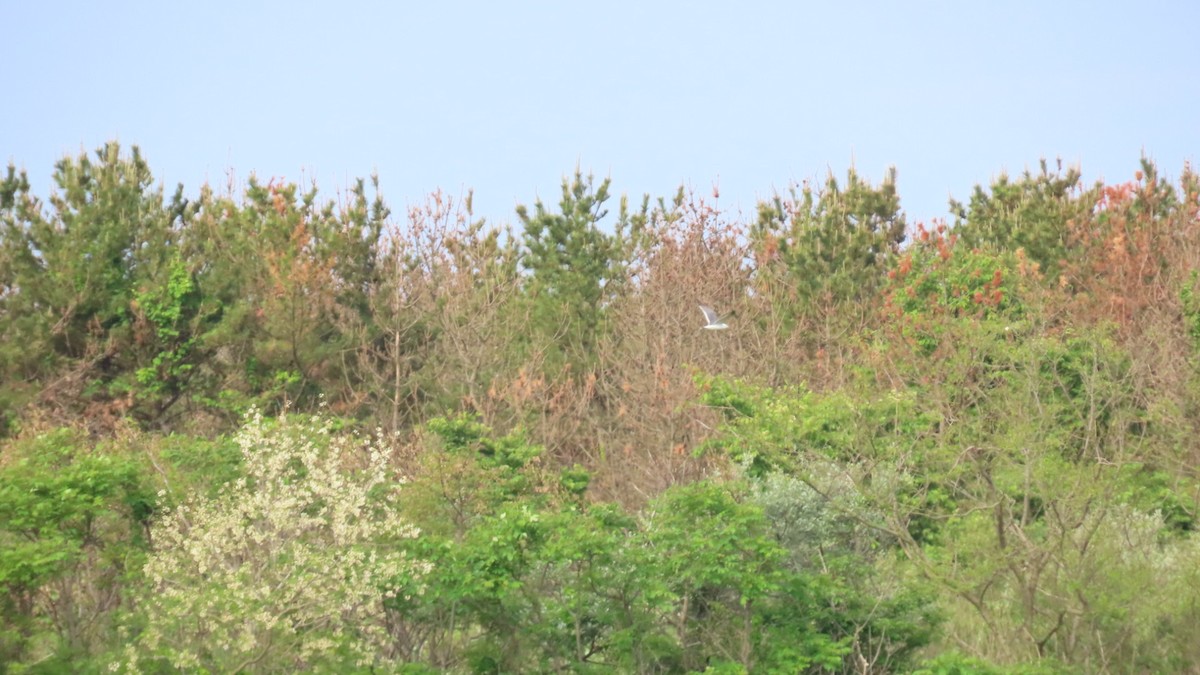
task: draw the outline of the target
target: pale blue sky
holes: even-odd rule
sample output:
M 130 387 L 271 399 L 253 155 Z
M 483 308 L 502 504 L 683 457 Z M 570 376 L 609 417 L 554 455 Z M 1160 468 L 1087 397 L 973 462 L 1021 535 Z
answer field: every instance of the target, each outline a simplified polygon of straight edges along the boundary
M 722 208 L 751 215 L 755 202 L 794 181 L 843 174 L 852 161 L 873 182 L 894 164 L 910 222 L 945 215 L 948 195 L 961 198 L 1002 171 L 1017 173 L 1046 157 L 1081 165 L 1087 179 L 1129 180 L 1144 150 L 1171 178 L 1200 153 L 1200 2 L 625 2 L 81 2 L 0 1 L 0 52 L 5 72 L 0 117 L 0 160 L 26 167 L 39 194 L 48 194 L 53 163 L 64 154 L 93 150 L 109 139 L 140 145 L 157 177 L 194 195 L 202 181 L 224 184 L 227 175 L 315 179 L 326 195 L 376 170 L 396 215 L 438 186 L 455 195 L 474 187 L 477 211 L 494 223 L 511 222 L 516 203 L 556 202 L 561 178 L 576 167 L 612 178 L 617 193 L 669 195 L 682 183 L 705 195 L 719 182 Z

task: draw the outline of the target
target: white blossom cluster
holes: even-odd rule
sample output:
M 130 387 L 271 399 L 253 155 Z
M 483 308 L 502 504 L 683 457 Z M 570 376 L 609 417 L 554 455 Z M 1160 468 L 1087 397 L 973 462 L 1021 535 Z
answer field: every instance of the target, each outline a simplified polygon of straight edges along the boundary
M 408 589 L 428 567 L 399 551 L 400 540 L 418 535 L 399 515 L 396 502 L 399 482 L 388 468 L 388 454 L 377 439 L 367 443 L 331 433 L 328 423 L 315 418 L 309 423 L 285 419 L 271 425 L 255 410 L 236 438 L 244 459 L 244 477 L 224 487 L 216 496 L 195 495 L 159 519 L 152 530 L 153 552 L 144 568 L 152 589 L 143 602 L 147 627 L 112 669 L 139 672 L 139 659 L 165 659 L 173 669 L 221 672 L 290 672 L 325 669 L 349 661 L 360 667 L 387 664 L 389 650 L 383 603 L 401 578 Z M 343 461 L 356 453 L 366 456 L 364 469 L 348 470 Z

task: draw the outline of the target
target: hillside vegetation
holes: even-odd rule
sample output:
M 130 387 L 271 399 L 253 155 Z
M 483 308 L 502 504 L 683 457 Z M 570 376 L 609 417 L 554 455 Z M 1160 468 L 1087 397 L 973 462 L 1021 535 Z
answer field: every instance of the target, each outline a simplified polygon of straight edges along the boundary
M 519 207 L 512 225 L 483 223 L 465 200 L 437 194 L 405 213 L 392 213 L 373 178 L 327 197 L 313 187 L 251 178 L 243 191 L 163 192 L 140 152 L 108 144 L 93 154 L 61 159 L 46 202 L 11 165 L 0 187 L 0 673 L 117 672 L 1091 673 L 1200 672 L 1200 178 L 1187 167 L 1171 182 L 1146 160 L 1126 183 L 1088 185 L 1062 165 L 998 180 L 951 205 L 949 222 L 907 222 L 892 173 L 876 185 L 853 172 L 779 194 L 748 215 L 723 213 L 716 194 L 614 200 L 607 182 L 577 173 L 564 180 L 560 202 Z M 727 316 L 728 331 L 702 330 L 701 302 Z

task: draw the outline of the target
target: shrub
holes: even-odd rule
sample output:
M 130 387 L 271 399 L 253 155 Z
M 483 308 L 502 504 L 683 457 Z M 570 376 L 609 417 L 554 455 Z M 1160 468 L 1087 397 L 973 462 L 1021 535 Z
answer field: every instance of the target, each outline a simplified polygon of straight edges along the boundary
M 63 429 L 11 444 L 1 450 L 8 461 L 0 469 L 0 667 L 53 658 L 60 668 L 74 670 L 80 660 L 102 649 L 113 638 L 113 614 L 125 595 L 124 581 L 145 550 L 144 526 L 152 509 L 152 494 L 136 464 L 125 457 L 86 450 L 86 440 L 71 430 Z
M 362 667 L 389 661 L 383 602 L 395 592 L 390 580 L 418 576 L 426 569 L 395 546 L 418 532 L 398 515 L 396 500 L 397 481 L 389 474 L 387 453 L 379 439 L 363 442 L 351 436 L 333 436 L 327 420 L 283 418 L 275 425 L 253 412 L 235 438 L 243 455 L 245 475 L 223 486 L 215 495 L 198 493 L 160 518 L 152 529 L 153 551 L 145 568 L 148 584 L 139 619 L 144 622 L 133 646 L 126 650 L 124 666 L 135 672 L 150 662 L 188 671 L 203 668 L 218 672 L 289 672 L 351 664 Z M 365 466 L 357 470 L 347 466 L 356 459 Z

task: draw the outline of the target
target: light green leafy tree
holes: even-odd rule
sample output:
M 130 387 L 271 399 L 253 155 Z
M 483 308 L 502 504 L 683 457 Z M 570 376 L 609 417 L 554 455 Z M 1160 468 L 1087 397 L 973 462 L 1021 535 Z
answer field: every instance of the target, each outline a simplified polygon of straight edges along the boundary
M 0 468 L 0 659 L 16 672 L 19 665 L 41 664 L 42 668 L 75 671 L 116 640 L 116 609 L 128 599 L 128 581 L 143 558 L 146 542 L 146 529 L 155 498 L 137 462 L 127 456 L 89 449 L 87 440 L 74 432 L 62 430 L 11 443 L 3 448 L 6 461 Z
M 914 537 L 907 530 L 929 526 L 909 519 L 913 501 L 923 503 L 924 488 L 912 478 L 928 446 L 927 436 L 936 428 L 936 420 L 922 410 L 917 397 L 901 393 L 863 396 L 840 391 L 821 394 L 801 388 L 767 389 L 721 378 L 701 378 L 705 402 L 722 410 L 726 418 L 721 430 L 703 449 L 725 453 L 738 463 L 753 487 L 751 501 L 762 509 L 772 537 L 786 552 L 780 567 L 780 587 L 764 610 L 774 626 L 787 626 L 788 634 L 810 647 L 791 655 L 826 663 L 832 659 L 846 669 L 906 667 L 932 639 L 941 621 L 930 601 L 930 591 L 893 567 L 902 542 Z

